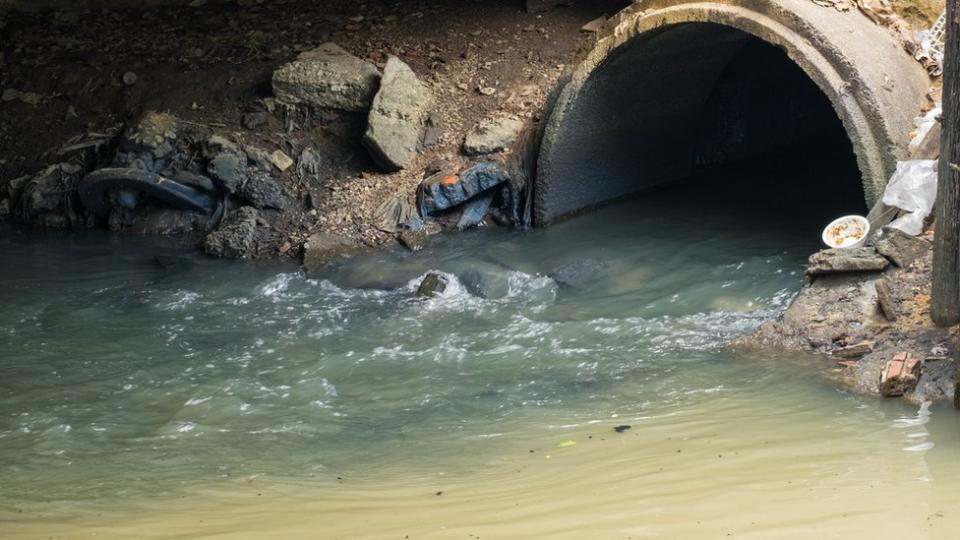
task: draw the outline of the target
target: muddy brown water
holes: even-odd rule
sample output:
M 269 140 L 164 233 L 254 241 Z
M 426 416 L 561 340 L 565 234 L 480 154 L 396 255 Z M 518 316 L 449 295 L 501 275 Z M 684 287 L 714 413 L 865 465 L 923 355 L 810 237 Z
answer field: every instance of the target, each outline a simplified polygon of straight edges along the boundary
M 912 406 L 844 393 L 828 381 L 829 365 L 818 358 L 774 353 L 746 358 L 725 352 L 724 344 L 782 310 L 799 286 L 803 260 L 819 239 L 816 223 L 752 221 L 748 212 L 653 197 L 528 233 L 488 230 L 441 238 L 419 255 L 391 251 L 352 261 L 323 279 L 307 280 L 295 266 L 217 261 L 193 254 L 172 242 L 95 234 L 77 236 L 4 232 L 0 244 L 0 538 L 371 538 L 526 538 L 671 539 L 736 538 L 950 539 L 960 528 L 960 424 L 950 408 Z M 506 297 L 486 300 L 470 295 L 455 277 L 478 267 L 508 281 Z M 419 277 L 431 270 L 448 274 L 452 286 L 430 301 L 411 298 Z M 569 262 L 593 269 L 575 287 L 559 286 L 548 274 Z

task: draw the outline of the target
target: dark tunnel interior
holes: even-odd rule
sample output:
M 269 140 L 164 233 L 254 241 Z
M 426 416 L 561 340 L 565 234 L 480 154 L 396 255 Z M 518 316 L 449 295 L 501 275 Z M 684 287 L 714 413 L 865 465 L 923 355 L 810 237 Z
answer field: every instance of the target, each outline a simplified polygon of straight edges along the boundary
M 550 157 L 554 175 L 540 194 L 540 218 L 548 211 L 553 218 L 626 197 L 655 195 L 667 204 L 686 203 L 729 208 L 729 212 L 747 212 L 814 229 L 841 214 L 866 212 L 863 186 L 852 144 L 829 100 L 804 71 L 779 48 L 736 29 L 709 23 L 690 23 L 647 32 L 616 52 L 594 71 L 571 110 Z

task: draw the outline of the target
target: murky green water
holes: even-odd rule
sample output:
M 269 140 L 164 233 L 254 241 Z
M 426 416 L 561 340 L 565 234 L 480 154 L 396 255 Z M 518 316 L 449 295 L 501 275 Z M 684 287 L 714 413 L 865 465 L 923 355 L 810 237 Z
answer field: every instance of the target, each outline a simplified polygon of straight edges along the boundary
M 843 538 L 886 538 L 880 517 L 904 505 L 921 505 L 907 517 L 914 538 L 941 538 L 960 512 L 960 421 L 951 409 L 914 407 L 846 394 L 827 382 L 822 361 L 805 357 L 743 358 L 723 351 L 723 344 L 783 309 L 800 284 L 803 259 L 816 244 L 816 225 L 792 226 L 697 202 L 682 208 L 654 197 L 528 233 L 480 231 L 443 238 L 418 255 L 395 251 L 356 260 L 321 280 L 307 280 L 294 265 L 218 262 L 157 240 L 124 237 L 3 234 L 0 243 L 0 529 L 19 537 L 44 537 L 54 529 L 70 538 L 90 530 L 100 512 L 113 512 L 113 523 L 146 518 L 135 530 L 150 537 L 221 537 L 246 537 L 235 528 L 209 525 L 225 507 L 272 532 L 325 514 L 329 535 L 293 530 L 277 537 L 393 537 L 404 525 L 428 538 L 464 538 L 475 529 L 428 528 L 444 510 L 429 506 L 470 490 L 500 502 L 527 495 L 549 506 L 487 530 L 489 537 L 706 538 L 722 532 L 777 516 L 756 538 L 796 538 L 817 525 L 841 532 L 848 513 L 861 519 Z M 455 276 L 473 267 L 501 273 L 510 281 L 507 297 L 487 300 L 472 296 L 455 280 L 441 297 L 424 301 L 412 297 L 419 277 L 431 269 Z M 578 288 L 562 287 L 546 275 L 559 266 L 586 260 L 595 269 Z M 251 487 L 269 495 L 279 523 L 230 498 Z M 505 512 L 475 501 L 446 509 L 451 520 Z M 539 524 L 575 513 L 593 516 L 552 531 Z M 650 503 L 609 513 L 623 498 Z M 175 499 L 183 505 L 175 524 L 167 513 Z M 679 476 L 658 483 L 655 475 L 666 467 Z M 389 523 L 403 514 L 411 520 L 378 529 L 369 522 Z M 647 530 L 623 525 L 641 515 Z M 622 435 L 611 430 L 622 423 L 633 427 Z M 701 522 L 718 527 L 688 533 Z

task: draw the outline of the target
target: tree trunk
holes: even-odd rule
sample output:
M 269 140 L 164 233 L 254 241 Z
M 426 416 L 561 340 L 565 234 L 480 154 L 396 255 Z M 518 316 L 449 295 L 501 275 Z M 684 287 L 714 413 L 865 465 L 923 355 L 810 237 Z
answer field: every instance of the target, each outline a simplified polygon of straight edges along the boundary
M 937 200 L 935 216 L 936 228 L 935 232 L 931 316 L 937 325 L 948 326 L 960 323 L 960 242 L 960 94 L 960 1 L 948 0 L 947 4 L 943 80 L 943 105 L 941 147 L 939 163 Z

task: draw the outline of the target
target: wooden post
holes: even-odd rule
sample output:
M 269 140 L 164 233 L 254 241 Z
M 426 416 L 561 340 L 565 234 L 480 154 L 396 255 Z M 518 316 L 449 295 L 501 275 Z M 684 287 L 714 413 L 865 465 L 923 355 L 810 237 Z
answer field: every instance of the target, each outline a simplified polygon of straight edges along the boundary
M 938 172 L 938 185 L 935 218 L 935 227 L 931 316 L 938 326 L 950 326 L 960 323 L 960 0 L 947 0 L 943 79 L 943 105 L 941 147 Z

